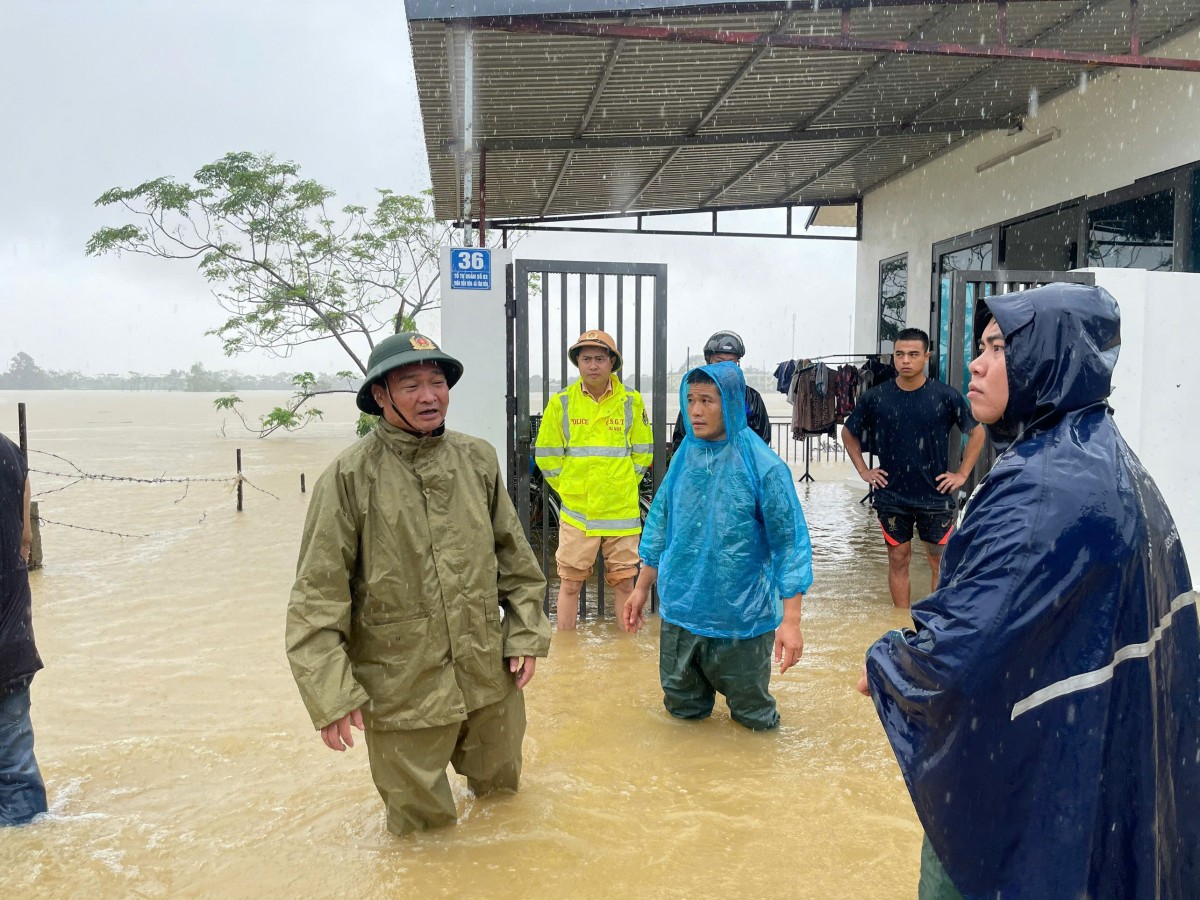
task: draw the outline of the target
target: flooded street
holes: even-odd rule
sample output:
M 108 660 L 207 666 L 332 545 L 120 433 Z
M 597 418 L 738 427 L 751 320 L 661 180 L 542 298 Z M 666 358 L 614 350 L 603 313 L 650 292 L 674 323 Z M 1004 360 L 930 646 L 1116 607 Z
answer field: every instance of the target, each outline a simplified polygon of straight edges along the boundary
M 921 830 L 871 703 L 853 691 L 866 647 L 882 633 L 911 621 L 888 602 L 884 545 L 848 463 L 813 464 L 814 483 L 798 486 L 814 546 L 816 582 L 804 609 L 805 656 L 796 668 L 772 681 L 783 723 L 776 733 L 754 734 L 732 723 L 722 701 L 706 723 L 675 722 L 662 708 L 657 669 L 657 617 L 636 637 L 620 634 L 611 620 L 589 621 L 575 634 L 557 634 L 526 695 L 529 723 L 521 794 L 476 801 L 456 777 L 460 826 L 400 840 L 388 834 L 362 743 L 344 755 L 326 750 L 305 714 L 283 654 L 283 621 L 307 499 L 299 490 L 301 472 L 310 484 L 353 436 L 351 395 L 321 398 L 327 419 L 295 434 L 256 440 L 232 416 L 212 410 L 212 395 L 170 393 L 0 392 L 0 429 L 16 439 L 16 400 L 28 405 L 31 450 L 55 452 L 87 472 L 122 476 L 231 478 L 239 446 L 247 479 L 274 497 L 247 487 L 244 513 L 236 513 L 232 482 L 159 483 L 84 481 L 51 494 L 69 479 L 33 473 L 33 489 L 45 520 L 144 537 L 122 537 L 48 524 L 42 530 L 45 568 L 32 574 L 36 636 L 46 668 L 34 680 L 32 717 L 52 812 L 30 828 L 0 830 L 0 895 L 89 897 L 461 897 L 465 896 L 890 898 L 915 896 Z M 31 452 L 31 469 L 67 474 L 69 462 Z M 264 412 L 282 395 L 244 394 L 248 413 Z M 922 560 L 913 564 L 914 587 L 929 583 Z

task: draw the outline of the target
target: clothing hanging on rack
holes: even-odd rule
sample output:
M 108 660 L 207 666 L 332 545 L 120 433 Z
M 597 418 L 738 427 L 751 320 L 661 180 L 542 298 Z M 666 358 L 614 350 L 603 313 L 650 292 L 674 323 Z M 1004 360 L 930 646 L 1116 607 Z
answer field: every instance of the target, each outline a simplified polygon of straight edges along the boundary
M 788 394 L 797 366 L 795 360 L 786 360 L 779 363 L 774 371 L 773 376 L 777 382 L 777 389 L 779 393 Z
M 841 420 L 852 412 L 858 398 L 860 378 L 858 369 L 853 365 L 848 363 L 843 365 L 837 370 L 835 378 L 835 410 L 837 418 Z
M 794 361 L 793 375 L 787 391 L 787 402 L 795 407 L 796 401 L 796 392 L 798 384 L 797 377 L 800 372 L 809 368 L 812 366 L 812 361 L 808 359 L 798 359 Z
M 889 353 L 886 363 L 879 354 L 869 354 L 864 364 L 859 371 L 862 382 L 862 391 L 864 392 L 872 387 L 877 386 L 895 378 L 898 372 L 891 363 L 891 357 Z
M 836 392 L 829 388 L 831 370 L 823 363 L 819 362 L 797 371 L 793 383 L 793 391 L 795 398 L 792 423 L 794 439 L 799 440 L 808 434 L 833 434 L 836 422 Z

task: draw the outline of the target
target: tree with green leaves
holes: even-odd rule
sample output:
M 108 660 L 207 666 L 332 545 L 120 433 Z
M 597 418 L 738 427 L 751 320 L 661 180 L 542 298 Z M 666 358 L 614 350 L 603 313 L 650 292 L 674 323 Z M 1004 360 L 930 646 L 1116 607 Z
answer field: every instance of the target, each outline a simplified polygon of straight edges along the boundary
M 352 381 L 366 372 L 366 361 L 378 335 L 416 328 L 416 317 L 439 303 L 439 250 L 451 242 L 452 226 L 434 218 L 429 191 L 417 198 L 380 189 L 374 208 L 353 204 L 334 209 L 334 191 L 300 174 L 300 167 L 267 154 L 236 152 L 201 167 L 188 182 L 160 176 L 131 188 L 112 188 L 97 199 L 96 206 L 120 208 L 133 221 L 99 229 L 86 244 L 87 255 L 135 253 L 166 259 L 194 260 L 228 318 L 209 333 L 221 339 L 227 356 L 259 350 L 284 358 L 299 346 L 328 340 L 337 343 L 354 366 L 338 375 Z M 251 429 L 263 436 L 277 430 L 299 428 L 321 413 L 305 404 L 318 393 L 311 372 L 297 376 L 295 395 L 287 406 L 276 408 Z M 236 410 L 236 396 L 217 399 L 217 408 Z

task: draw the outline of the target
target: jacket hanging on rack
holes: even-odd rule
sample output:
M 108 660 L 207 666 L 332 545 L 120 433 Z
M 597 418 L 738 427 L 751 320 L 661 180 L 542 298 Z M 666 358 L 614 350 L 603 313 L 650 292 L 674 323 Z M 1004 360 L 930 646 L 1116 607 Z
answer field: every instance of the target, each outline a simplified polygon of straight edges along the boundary
M 796 360 L 786 360 L 779 363 L 773 373 L 773 377 L 776 379 L 778 392 L 787 395 L 797 367 Z
M 859 371 L 862 384 L 861 388 L 862 392 L 895 378 L 898 372 L 890 362 L 883 362 L 878 354 L 870 354 L 866 362 Z
M 793 381 L 792 392 L 795 396 L 792 425 L 794 439 L 801 440 L 806 434 L 833 434 L 837 418 L 836 407 L 836 392 L 832 387 L 834 379 L 828 367 L 819 362 L 797 371 Z

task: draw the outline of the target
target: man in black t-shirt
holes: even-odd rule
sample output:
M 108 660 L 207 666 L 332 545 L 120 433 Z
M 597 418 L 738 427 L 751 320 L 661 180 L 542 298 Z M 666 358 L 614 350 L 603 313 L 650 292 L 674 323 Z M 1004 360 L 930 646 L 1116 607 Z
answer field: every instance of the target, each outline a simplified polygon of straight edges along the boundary
M 977 425 L 963 396 L 951 386 L 927 378 L 924 370 L 930 356 L 928 335 L 920 329 L 908 328 L 898 333 L 893 352 L 893 363 L 898 373 L 895 379 L 865 392 L 845 424 L 840 437 L 859 475 L 874 488 L 874 504 L 887 543 L 890 593 L 895 607 L 910 607 L 909 566 L 914 525 L 923 543 L 932 573 L 932 589 L 936 589 L 942 551 L 955 521 L 955 493 L 971 473 L 985 441 L 985 430 Z M 958 471 L 948 472 L 949 430 L 956 425 L 969 437 Z M 880 458 L 879 466 L 869 469 L 863 459 L 863 445 Z

